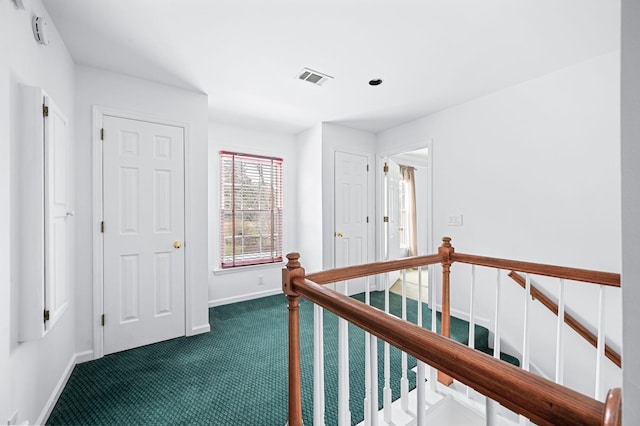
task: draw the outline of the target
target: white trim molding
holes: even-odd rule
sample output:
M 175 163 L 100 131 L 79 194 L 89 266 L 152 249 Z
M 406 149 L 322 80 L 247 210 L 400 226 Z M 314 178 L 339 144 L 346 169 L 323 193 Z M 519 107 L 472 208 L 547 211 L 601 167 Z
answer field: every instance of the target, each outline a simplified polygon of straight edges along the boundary
M 45 425 L 74 369 L 77 364 L 93 359 L 93 351 L 85 351 L 83 352 L 73 354 L 68 364 L 53 390 L 42 411 L 35 424 L 41 425 Z

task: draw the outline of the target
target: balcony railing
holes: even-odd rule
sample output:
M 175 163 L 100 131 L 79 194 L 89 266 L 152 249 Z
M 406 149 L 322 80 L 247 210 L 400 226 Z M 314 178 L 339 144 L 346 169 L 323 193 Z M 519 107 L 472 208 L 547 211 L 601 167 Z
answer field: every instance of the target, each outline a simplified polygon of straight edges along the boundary
M 413 416 L 412 424 L 425 425 L 425 390 L 426 368 L 431 367 L 430 390 L 435 390 L 435 370 L 440 382 L 448 387 L 454 380 L 486 396 L 486 424 L 496 424 L 496 403 L 521 416 L 521 421 L 528 419 L 538 424 L 589 425 L 619 425 L 621 421 L 621 392 L 619 388 L 609 390 L 605 398 L 600 396 L 602 365 L 607 353 L 603 326 L 605 287 L 620 287 L 620 274 L 523 262 L 456 253 L 446 236 L 437 254 L 335 269 L 306 275 L 297 253 L 287 254 L 289 261 L 283 272 L 283 291 L 289 300 L 289 426 L 302 425 L 302 405 L 300 367 L 299 300 L 302 296 L 316 305 L 315 348 L 322 348 L 322 308 L 340 317 L 339 338 L 339 361 L 340 391 L 338 397 L 338 425 L 350 424 L 348 373 L 347 322 L 366 331 L 366 382 L 364 424 L 378 424 L 378 369 L 377 338 L 385 342 L 385 371 L 387 366 L 388 345 L 399 348 L 403 354 L 401 386 L 402 409 Z M 597 354 L 596 371 L 596 391 L 592 397 L 562 385 L 563 324 L 570 316 L 564 314 L 564 279 L 600 285 L 599 314 L 599 327 L 595 341 Z M 432 298 L 432 330 L 423 328 L 421 311 L 415 324 L 406 320 L 406 297 L 403 278 L 403 308 L 400 317 L 388 314 L 388 283 L 385 284 L 385 312 L 330 288 L 329 284 L 364 278 L 367 282 L 365 302 L 369 300 L 371 278 L 414 268 L 428 268 L 439 263 L 442 269 L 441 334 L 436 334 L 435 286 L 430 283 Z M 555 311 L 558 315 L 555 382 L 529 372 L 529 303 L 533 296 L 542 301 L 541 292 L 532 285 L 532 275 L 560 278 L 560 296 Z M 527 274 L 517 282 L 524 285 L 525 294 L 523 310 L 524 324 L 520 368 L 500 360 L 500 279 L 503 270 Z M 476 267 L 497 269 L 493 356 L 473 350 L 475 325 L 473 313 Z M 449 339 L 451 330 L 450 274 L 454 262 L 472 264 L 471 297 L 469 320 L 469 347 Z M 314 424 L 324 424 L 323 358 L 321 349 L 317 349 L 314 379 Z M 415 412 L 408 408 L 406 369 L 406 354 L 417 359 L 416 402 Z M 387 370 L 385 372 L 383 401 L 384 420 L 391 423 L 390 395 Z M 419 289 L 418 310 L 423 306 Z M 615 363 L 615 356 L 606 356 Z

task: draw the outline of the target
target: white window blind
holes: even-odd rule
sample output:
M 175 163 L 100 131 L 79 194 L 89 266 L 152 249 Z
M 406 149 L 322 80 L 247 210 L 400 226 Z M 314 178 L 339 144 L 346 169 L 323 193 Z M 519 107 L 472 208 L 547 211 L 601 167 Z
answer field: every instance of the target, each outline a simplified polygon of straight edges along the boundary
M 248 154 L 220 151 L 220 170 L 221 266 L 223 268 L 278 262 L 282 261 L 282 159 Z

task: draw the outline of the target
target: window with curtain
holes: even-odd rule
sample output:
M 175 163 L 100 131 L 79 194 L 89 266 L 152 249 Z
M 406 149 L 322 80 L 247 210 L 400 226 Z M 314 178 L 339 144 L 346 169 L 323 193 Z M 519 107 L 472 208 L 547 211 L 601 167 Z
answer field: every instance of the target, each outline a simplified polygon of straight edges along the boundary
M 417 225 L 416 206 L 415 183 L 415 167 L 401 165 L 400 168 L 401 181 L 404 186 L 403 189 L 403 205 L 404 203 L 406 214 L 403 216 L 406 221 L 406 236 L 408 244 L 407 245 L 409 256 L 415 256 L 418 254 L 417 243 Z
M 252 265 L 282 262 L 282 219 L 283 215 L 282 202 L 282 159 L 234 152 L 220 151 L 220 172 L 221 268 L 227 268 Z

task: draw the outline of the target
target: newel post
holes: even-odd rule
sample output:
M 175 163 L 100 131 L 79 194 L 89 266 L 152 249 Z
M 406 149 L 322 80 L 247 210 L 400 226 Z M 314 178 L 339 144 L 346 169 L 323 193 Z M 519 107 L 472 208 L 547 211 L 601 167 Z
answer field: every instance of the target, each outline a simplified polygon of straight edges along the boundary
M 441 325 L 441 335 L 448 338 L 450 337 L 450 268 L 452 263 L 451 256 L 455 249 L 450 245 L 451 237 L 442 237 L 443 244 L 438 248 L 438 252 L 442 257 L 442 276 Z M 447 375 L 439 371 L 438 374 L 438 381 L 448 386 L 453 382 L 453 379 Z
M 300 253 L 290 253 L 286 255 L 288 262 L 286 266 L 282 271 L 282 289 L 288 300 L 288 310 L 289 314 L 288 325 L 288 426 L 303 426 L 302 413 L 301 386 L 300 351 L 299 318 L 299 295 L 293 290 L 293 279 L 299 277 L 304 277 L 305 273 L 299 262 Z
M 620 388 L 616 388 L 609 390 L 605 400 L 605 407 L 601 424 L 604 426 L 620 426 L 622 422 L 622 392 Z

